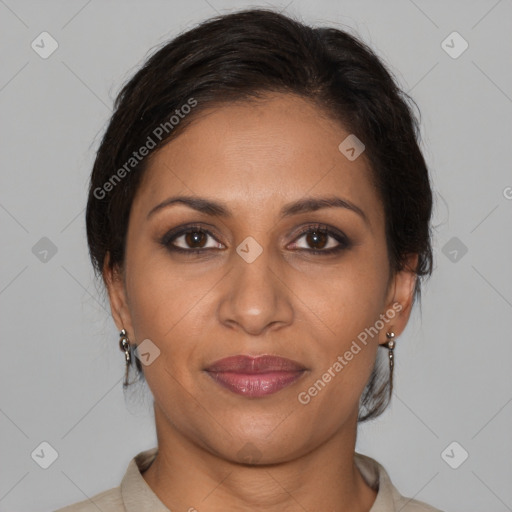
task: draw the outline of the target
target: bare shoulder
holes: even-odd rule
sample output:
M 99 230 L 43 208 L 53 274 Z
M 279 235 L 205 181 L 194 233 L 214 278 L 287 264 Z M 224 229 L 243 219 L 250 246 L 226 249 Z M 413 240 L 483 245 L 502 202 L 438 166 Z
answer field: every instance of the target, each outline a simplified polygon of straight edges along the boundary
M 121 494 L 120 487 L 116 487 L 102 492 L 90 498 L 59 509 L 53 512 L 98 512 L 99 509 L 103 512 L 125 512 Z

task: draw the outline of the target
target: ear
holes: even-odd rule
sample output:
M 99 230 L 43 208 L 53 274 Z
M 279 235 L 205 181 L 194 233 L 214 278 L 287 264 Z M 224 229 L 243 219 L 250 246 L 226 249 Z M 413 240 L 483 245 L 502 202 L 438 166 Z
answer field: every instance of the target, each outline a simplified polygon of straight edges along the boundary
M 133 331 L 127 296 L 123 273 L 121 269 L 117 266 L 111 269 L 110 262 L 110 254 L 107 252 L 103 267 L 103 277 L 108 293 L 112 317 L 119 331 L 123 329 L 127 331 L 128 337 L 133 336 Z
M 384 329 L 382 329 L 379 344 L 384 344 L 388 342 L 385 332 L 394 332 L 396 339 L 404 331 L 409 319 L 413 304 L 414 296 L 414 291 L 417 278 L 416 271 L 418 260 L 418 254 L 411 254 L 406 258 L 403 269 L 397 272 L 391 277 L 388 289 L 386 304 L 386 310 L 384 313 L 389 320 Z

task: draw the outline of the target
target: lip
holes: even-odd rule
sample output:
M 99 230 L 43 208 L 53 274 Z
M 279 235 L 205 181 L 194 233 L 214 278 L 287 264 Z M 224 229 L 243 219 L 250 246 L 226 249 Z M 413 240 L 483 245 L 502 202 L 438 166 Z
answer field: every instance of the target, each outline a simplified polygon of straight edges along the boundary
M 227 372 L 251 374 L 257 374 L 273 372 L 294 372 L 306 370 L 304 366 L 295 361 L 281 357 L 269 355 L 253 356 L 237 355 L 218 360 L 205 369 L 206 371 L 215 372 Z
M 305 373 L 306 369 L 303 365 L 289 359 L 275 356 L 265 355 L 256 357 L 240 355 L 225 358 L 217 361 L 208 367 L 206 371 L 217 383 L 235 393 L 248 397 L 261 397 L 273 394 L 294 383 Z

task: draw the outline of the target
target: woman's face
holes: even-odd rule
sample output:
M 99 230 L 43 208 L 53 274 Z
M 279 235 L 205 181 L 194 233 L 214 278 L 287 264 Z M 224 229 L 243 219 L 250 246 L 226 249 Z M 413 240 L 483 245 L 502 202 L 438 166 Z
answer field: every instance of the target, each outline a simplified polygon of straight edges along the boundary
M 311 451 L 333 436 L 355 430 L 360 396 L 374 366 L 378 344 L 386 343 L 386 330 L 400 334 L 407 322 L 415 279 L 411 272 L 390 273 L 385 236 L 385 220 L 382 204 L 373 186 L 365 154 L 350 160 L 338 147 L 349 134 L 337 123 L 322 116 L 314 105 L 293 95 L 274 94 L 261 103 L 240 103 L 209 110 L 153 156 L 134 201 L 130 215 L 123 277 L 107 276 L 113 314 L 118 327 L 127 329 L 132 344 L 146 341 L 144 373 L 154 398 L 158 418 L 181 437 L 227 460 L 251 459 L 260 463 L 286 461 Z M 293 360 L 301 369 L 265 367 L 256 376 L 243 369 L 215 374 L 213 364 L 222 359 L 236 355 L 249 356 L 271 355 Z M 180 202 L 169 202 L 180 195 L 201 199 L 200 210 Z M 339 200 L 338 206 L 308 208 L 308 200 Z

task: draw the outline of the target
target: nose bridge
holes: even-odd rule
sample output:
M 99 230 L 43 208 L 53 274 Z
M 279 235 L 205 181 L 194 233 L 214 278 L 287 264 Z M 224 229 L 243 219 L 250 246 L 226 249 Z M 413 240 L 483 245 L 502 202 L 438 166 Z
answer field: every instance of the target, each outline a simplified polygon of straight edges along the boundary
M 239 244 L 232 256 L 232 268 L 228 275 L 228 284 L 219 310 L 220 320 L 224 323 L 236 324 L 242 329 L 253 334 L 257 334 L 267 328 L 268 324 L 285 324 L 290 322 L 292 317 L 292 309 L 286 289 L 282 282 L 278 272 L 279 264 L 279 258 L 275 258 L 272 250 L 262 245 L 252 237 L 248 237 Z
M 234 256 L 234 274 L 236 275 L 239 288 L 251 288 L 250 292 L 269 295 L 274 295 L 272 289 L 274 285 L 272 277 L 275 277 L 275 273 L 272 269 L 272 252 L 268 246 L 264 248 L 253 237 L 248 237 L 236 248 L 236 256 Z

